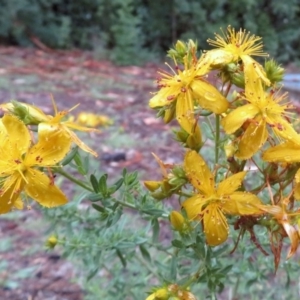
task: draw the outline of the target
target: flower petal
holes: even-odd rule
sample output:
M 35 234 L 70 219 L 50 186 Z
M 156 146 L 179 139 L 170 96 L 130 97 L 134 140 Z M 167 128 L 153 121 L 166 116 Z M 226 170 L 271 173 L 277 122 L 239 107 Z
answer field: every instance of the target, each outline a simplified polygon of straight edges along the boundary
M 71 146 L 71 141 L 70 137 L 65 134 L 65 132 L 61 131 L 59 126 L 49 126 L 45 123 L 39 123 L 39 138 L 38 143 L 31 148 L 25 157 L 24 164 L 30 167 L 33 166 L 43 166 L 41 167 L 49 166 L 53 166 L 63 159 L 69 151 Z
M 222 49 L 215 49 L 208 51 L 204 54 L 206 56 L 202 59 L 207 63 L 208 61 L 212 68 L 218 67 L 221 65 L 230 63 L 237 59 L 236 55 Z
M 221 114 L 227 110 L 229 104 L 227 100 L 214 86 L 207 82 L 203 80 L 194 80 L 191 85 L 191 88 L 193 91 L 194 98 L 198 101 L 201 107 L 217 114 Z
M 3 214 L 9 212 L 13 207 L 20 208 L 21 208 L 21 204 L 20 193 L 22 189 L 24 184 L 23 185 L 22 180 L 17 180 L 17 178 L 8 177 L 8 179 L 7 179 L 2 187 L 0 195 L 0 214 Z
M 176 117 L 181 127 L 190 134 L 193 132 L 193 129 L 195 125 L 194 110 L 193 100 L 192 97 L 191 92 L 192 91 L 188 90 L 184 93 L 182 93 L 178 96 L 176 106 Z
M 195 188 L 205 195 L 210 195 L 214 193 L 214 180 L 213 175 L 207 166 L 205 162 L 201 156 L 197 152 L 193 151 L 188 151 L 185 156 L 184 163 L 184 168 L 186 175 L 188 179 Z
M 229 227 L 226 218 L 216 202 L 209 205 L 206 208 L 203 213 L 203 218 L 204 232 L 206 237 L 206 241 L 208 245 L 212 246 L 216 246 L 226 241 L 228 237 L 229 231 Z
M 262 66 L 253 59 L 248 55 L 241 55 L 241 59 L 242 59 L 244 65 L 244 69 L 246 81 L 246 87 L 247 85 L 247 78 L 249 78 L 249 81 L 257 81 L 261 80 L 268 86 L 270 86 L 270 81 L 267 77 L 265 72 Z
M 273 130 L 277 136 L 278 136 L 288 141 L 290 140 L 291 141 L 297 144 L 300 144 L 300 136 L 295 130 L 293 126 L 283 118 L 281 117 L 277 117 L 279 118 L 276 118 L 277 123 L 275 124 L 280 125 L 280 130 L 276 127 L 273 128 Z
M 21 155 L 25 153 L 28 149 L 31 143 L 31 139 L 29 131 L 25 124 L 20 120 L 16 117 L 12 115 L 4 115 L 2 119 L 3 124 L 7 132 L 9 140 L 10 145 L 0 145 L 2 146 L 12 148 L 8 151 L 13 152 L 8 155 L 13 156 L 11 155 L 16 156 L 15 159 L 20 158 Z
M 268 138 L 268 134 L 265 123 L 262 119 L 259 124 L 251 123 L 248 127 L 243 135 L 241 140 L 239 144 L 239 149 L 236 154 L 235 156 L 240 159 L 244 160 L 249 158 L 253 156 L 263 145 L 267 139 Z
M 283 143 L 274 147 L 269 148 L 268 150 L 264 152 L 262 157 L 265 161 L 274 162 L 285 162 L 290 163 L 299 162 L 300 160 L 300 145 L 297 144 L 292 142 L 293 141 L 289 141 L 284 143 Z
M 192 220 L 201 219 L 202 215 L 202 211 L 203 207 L 207 202 L 207 198 L 206 197 L 199 194 L 197 194 L 193 196 L 184 201 L 182 205 L 186 212 L 189 219 Z
M 258 107 L 252 104 L 246 104 L 246 105 L 239 107 L 231 112 L 224 118 L 220 121 L 223 127 L 227 134 L 230 134 L 241 128 L 245 121 L 249 119 L 253 119 L 259 112 L 259 111 Z
M 222 209 L 223 209 L 225 213 L 233 215 L 252 215 L 261 214 L 262 212 L 259 207 L 262 203 L 260 199 L 255 195 L 250 193 L 244 192 L 235 192 L 231 194 L 230 194 L 227 200 L 223 202 L 222 203 Z
M 149 105 L 151 108 L 162 107 L 170 104 L 170 100 L 168 100 L 169 95 L 170 96 L 174 96 L 175 98 L 174 98 L 175 100 L 179 93 L 179 91 L 174 95 L 172 93 L 172 89 L 171 89 L 168 87 L 163 87 L 150 99 L 149 104 Z M 173 98 L 172 99 L 173 101 Z
M 240 186 L 246 174 L 246 172 L 239 172 L 227 178 L 221 182 L 220 183 L 218 186 L 217 191 L 218 196 L 227 195 L 231 194 L 237 190 Z
M 66 197 L 61 190 L 57 187 L 51 182 L 50 178 L 40 171 L 39 170 L 29 169 L 26 174 L 26 178 L 28 182 L 25 186 L 25 192 L 33 199 L 43 206 L 50 208 L 66 204 L 68 201 Z

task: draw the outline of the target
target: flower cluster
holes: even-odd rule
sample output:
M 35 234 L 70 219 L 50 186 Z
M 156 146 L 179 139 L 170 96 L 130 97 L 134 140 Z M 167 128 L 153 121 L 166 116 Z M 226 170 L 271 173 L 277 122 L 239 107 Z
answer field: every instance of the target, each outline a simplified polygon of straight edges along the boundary
M 266 60 L 264 66 L 252 57 L 269 57 L 263 50 L 262 39 L 241 29 L 237 31 L 229 26 L 222 35 L 216 34 L 215 40 L 209 39 L 208 43 L 215 48 L 204 52 L 197 58 L 197 45 L 191 41 L 185 43 L 178 41 L 174 49 L 169 50 L 169 56 L 174 60 L 176 67 L 171 73 L 160 72 L 158 82 L 159 91 L 151 98 L 149 105 L 158 111 L 158 115 L 167 123 L 176 118 L 180 129 L 176 134 L 177 139 L 187 149 L 182 165 L 172 166 L 163 172 L 163 180 L 153 188 L 146 180 L 145 185 L 154 196 L 158 188 L 163 188 L 165 193 L 160 193 L 160 200 L 177 194 L 180 198 L 182 211 L 172 211 L 169 217 L 174 229 L 184 235 L 194 230 L 200 224 L 208 246 L 216 246 L 225 242 L 230 237 L 230 223 L 234 229 L 240 229 L 242 233 L 249 231 L 252 242 L 265 253 L 255 236 L 254 225 L 266 228 L 270 233 L 271 250 L 274 254 L 275 268 L 278 267 L 283 238 L 289 237 L 291 245 L 287 258 L 291 257 L 297 250 L 300 240 L 300 208 L 296 200 L 300 200 L 300 136 L 292 122 L 294 106 L 288 101 L 287 93 L 282 93 L 280 81 L 283 77 L 283 69 L 272 60 Z M 214 168 L 210 168 L 211 161 L 201 153 L 212 147 L 211 141 L 207 142 L 202 140 L 202 124 L 208 120 L 214 141 L 215 157 Z M 257 180 L 246 179 L 256 171 Z M 213 115 L 216 123 L 215 131 L 211 126 Z M 173 173 L 176 168 L 181 170 L 180 177 Z M 210 82 L 214 75 L 217 79 L 214 85 Z
M 73 142 L 86 151 L 95 155 L 97 154 L 81 141 L 72 130 L 74 129 L 86 131 L 92 131 L 93 129 L 83 127 L 69 121 L 66 121 L 62 118 L 71 110 L 58 112 L 54 102 L 55 116 L 47 115 L 37 107 L 29 104 L 12 101 L 14 102 L 2 104 L 0 108 L 4 113 L 3 117 L 0 120 L 0 177 L 0 214 L 10 212 L 13 208 L 22 209 L 25 201 L 28 204 L 28 198 L 33 199 L 43 206 L 48 207 L 53 207 L 65 204 L 67 203 L 67 197 L 54 183 L 54 177 L 51 169 L 60 167 L 59 163 L 64 159 L 69 152 Z M 37 131 L 36 136 L 33 132 L 33 128 Z M 45 174 L 45 169 L 49 174 Z

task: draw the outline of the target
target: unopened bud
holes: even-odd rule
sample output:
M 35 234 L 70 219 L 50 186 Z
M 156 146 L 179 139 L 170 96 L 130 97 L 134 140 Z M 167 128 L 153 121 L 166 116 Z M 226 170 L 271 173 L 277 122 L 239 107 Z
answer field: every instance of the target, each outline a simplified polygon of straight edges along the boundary
M 185 220 L 183 216 L 178 212 L 176 211 L 172 211 L 170 214 L 170 221 L 174 229 L 174 230 L 178 231 L 182 231 L 184 228 Z
M 282 81 L 283 80 L 284 72 L 284 68 L 281 67 L 275 60 L 271 59 L 272 60 L 267 60 L 265 63 L 265 70 L 267 78 L 271 81 L 271 84 L 277 83 Z
M 161 181 L 144 181 L 144 184 L 147 189 L 152 192 L 153 192 L 158 189 L 161 185 Z
M 46 243 L 46 247 L 50 249 L 52 249 L 56 246 L 58 241 L 57 242 L 57 237 L 55 235 L 52 235 L 47 239 Z

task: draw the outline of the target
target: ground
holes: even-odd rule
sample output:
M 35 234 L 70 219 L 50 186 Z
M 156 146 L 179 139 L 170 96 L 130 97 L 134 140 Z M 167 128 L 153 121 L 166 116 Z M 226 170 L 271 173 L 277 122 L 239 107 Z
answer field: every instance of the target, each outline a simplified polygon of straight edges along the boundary
M 106 115 L 113 121 L 113 125 L 101 130 L 103 132 L 89 135 L 85 140 L 98 154 L 98 160 L 103 171 L 109 174 L 120 174 L 124 167 L 131 171 L 139 170 L 142 179 L 150 179 L 159 178 L 159 168 L 151 154 L 152 150 L 162 159 L 170 163 L 175 162 L 176 156 L 179 162 L 182 151 L 172 139 L 170 132 L 170 125 L 165 125 L 155 117 L 155 112 L 148 107 L 147 103 L 151 96 L 150 92 L 157 90 L 155 82 L 157 66 L 149 64 L 143 67 L 118 67 L 107 61 L 98 61 L 94 59 L 91 53 L 78 51 L 54 51 L 46 52 L 35 49 L 25 49 L 10 47 L 1 47 L 0 52 L 0 104 L 12 99 L 36 105 L 50 115 L 53 111 L 51 95 L 53 95 L 59 110 L 67 110 L 80 103 L 79 107 L 70 113 L 76 118 L 81 111 Z M 0 299 L 21 300 L 38 300 L 63 299 L 78 300 L 83 298 L 83 292 L 76 283 L 69 283 L 73 275 L 72 266 L 52 252 L 46 252 L 44 248 L 45 231 L 33 229 L 32 219 L 40 221 L 40 213 L 33 208 L 31 211 L 25 211 L 22 218 L 15 219 L 13 215 L 0 219 L 0 259 Z

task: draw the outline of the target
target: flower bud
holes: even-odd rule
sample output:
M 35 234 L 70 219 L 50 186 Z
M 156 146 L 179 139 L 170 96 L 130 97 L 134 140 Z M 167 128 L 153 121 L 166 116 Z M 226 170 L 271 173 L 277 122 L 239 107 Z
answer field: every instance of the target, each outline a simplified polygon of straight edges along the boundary
M 176 211 L 172 211 L 170 214 L 170 221 L 174 229 L 175 230 L 180 232 L 181 231 L 184 229 L 185 221 L 184 217 L 178 212 Z
M 144 181 L 144 184 L 147 189 L 151 192 L 153 192 L 157 190 L 161 185 L 161 181 Z
M 50 249 L 53 249 L 57 244 L 57 237 L 55 235 L 51 235 L 47 240 L 46 243 L 46 247 Z
M 27 125 L 37 125 L 42 122 L 47 120 L 47 116 L 37 107 L 24 103 L 13 100 L 12 101 L 11 103 L 5 103 L 1 105 L 0 106 L 1 109 L 5 112 L 10 112 L 16 116 L 20 119 Z
M 271 84 L 277 83 L 282 81 L 283 79 L 284 74 L 284 70 L 275 60 L 271 59 L 272 60 L 267 60 L 265 63 L 265 70 L 267 77 L 271 82 Z

